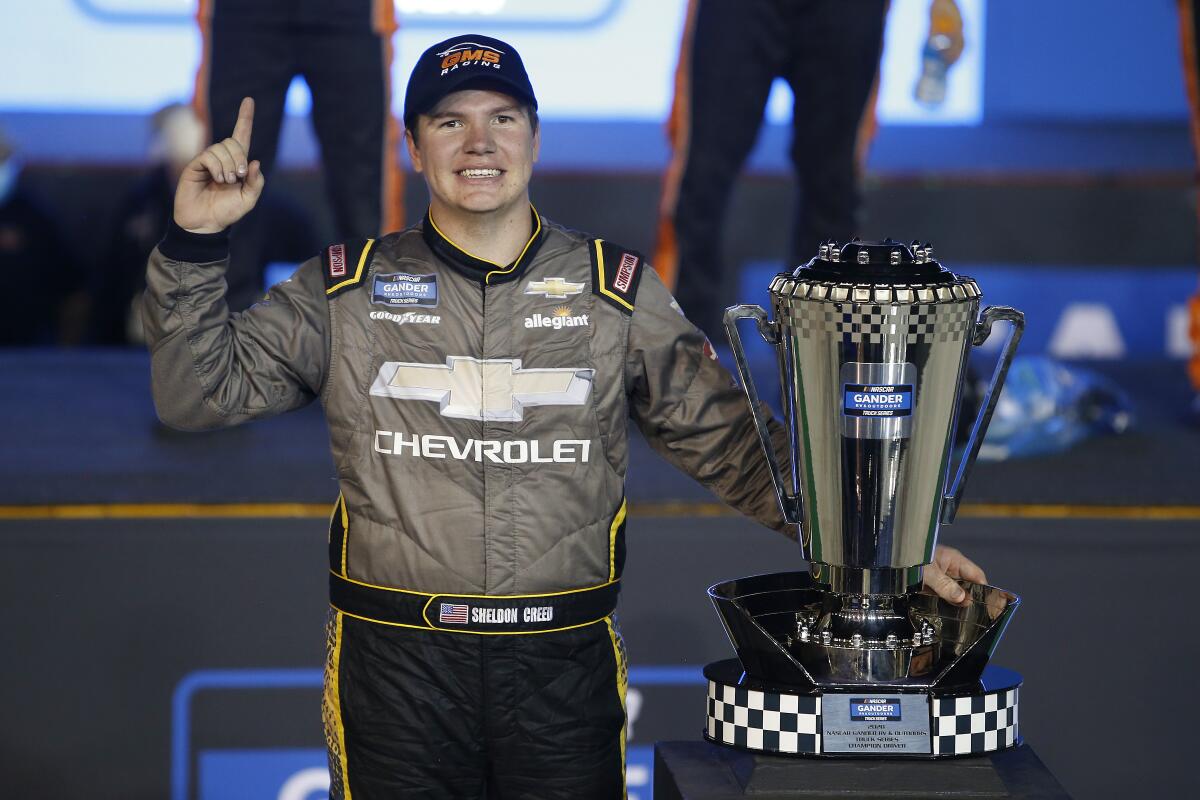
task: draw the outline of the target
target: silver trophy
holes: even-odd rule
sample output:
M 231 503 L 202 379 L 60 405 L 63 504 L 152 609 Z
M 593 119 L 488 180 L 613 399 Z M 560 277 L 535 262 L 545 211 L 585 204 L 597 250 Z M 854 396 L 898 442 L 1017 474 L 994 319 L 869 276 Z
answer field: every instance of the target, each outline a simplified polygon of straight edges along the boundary
M 921 586 L 921 568 L 931 561 L 940 525 L 952 523 L 1023 329 L 1023 314 L 1006 306 L 980 309 L 981 291 L 971 278 L 950 273 L 933 260 L 928 245 L 857 241 L 822 245 L 818 257 L 769 284 L 774 320 L 756 305 L 728 308 L 724 322 L 786 520 L 799 526 L 799 540 L 811 570 L 739 578 L 708 590 L 739 658 L 709 664 L 707 739 L 762 752 L 813 755 L 951 756 L 990 752 L 1019 744 L 1017 705 L 1020 676 L 987 663 L 1020 600 L 998 588 L 959 581 L 971 602 L 956 607 Z M 761 337 L 776 349 L 791 464 L 789 475 L 781 473 L 737 326 L 741 319 L 754 319 Z M 956 469 L 951 466 L 962 389 L 970 347 L 982 345 L 999 319 L 1010 323 L 1007 339 Z

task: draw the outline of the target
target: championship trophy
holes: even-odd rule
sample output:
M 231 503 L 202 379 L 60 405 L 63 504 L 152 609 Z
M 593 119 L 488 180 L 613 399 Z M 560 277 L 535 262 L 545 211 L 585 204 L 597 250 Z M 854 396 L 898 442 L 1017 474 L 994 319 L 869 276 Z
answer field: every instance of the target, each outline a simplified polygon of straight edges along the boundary
M 921 568 L 932 560 L 939 526 L 953 522 L 968 475 L 978 453 L 1025 323 L 1021 312 L 1003 306 L 979 310 L 981 293 L 973 279 L 951 273 L 932 259 L 930 247 L 889 241 L 826 243 L 811 262 L 774 278 L 770 285 L 773 321 L 760 306 L 740 305 L 726 310 L 725 326 L 786 520 L 799 526 L 799 541 L 811 570 L 751 576 L 717 584 L 708 591 L 739 658 L 708 664 L 707 739 L 747 750 L 775 754 L 936 758 L 993 752 L 1018 745 L 1018 673 L 987 664 L 1020 600 L 999 588 L 958 580 L 970 602 L 954 606 L 921 585 Z M 762 337 L 776 349 L 791 462 L 789 476 L 781 473 L 736 324 L 753 318 Z M 950 467 L 969 349 L 983 344 L 997 320 L 1010 322 L 1009 333 L 956 470 Z

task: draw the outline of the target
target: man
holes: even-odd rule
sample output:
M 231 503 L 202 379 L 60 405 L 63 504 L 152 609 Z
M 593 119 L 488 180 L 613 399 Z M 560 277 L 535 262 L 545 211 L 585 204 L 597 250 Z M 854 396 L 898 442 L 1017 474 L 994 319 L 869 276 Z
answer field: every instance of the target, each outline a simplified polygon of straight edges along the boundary
M 324 707 L 334 798 L 611 798 L 623 795 L 625 654 L 612 616 L 624 560 L 627 417 L 633 417 L 657 451 L 761 523 L 786 532 L 744 398 L 639 253 L 561 227 L 539 216 L 529 203 L 528 183 L 540 144 L 535 94 L 515 49 L 496 39 L 468 34 L 437 44 L 420 56 L 408 85 L 405 110 L 408 152 L 430 191 L 430 208 L 421 224 L 375 241 L 335 244 L 242 316 L 229 317 L 221 295 L 225 229 L 253 206 L 265 183 L 257 163 L 246 159 L 254 104 L 245 100 L 232 137 L 202 153 L 180 181 L 173 228 L 150 261 L 146 310 L 158 411 L 169 424 L 190 428 L 217 427 L 296 408 L 319 397 L 325 407 L 342 491 L 330 522 L 331 610 Z M 982 579 L 982 571 L 951 551 L 943 551 L 951 571 Z

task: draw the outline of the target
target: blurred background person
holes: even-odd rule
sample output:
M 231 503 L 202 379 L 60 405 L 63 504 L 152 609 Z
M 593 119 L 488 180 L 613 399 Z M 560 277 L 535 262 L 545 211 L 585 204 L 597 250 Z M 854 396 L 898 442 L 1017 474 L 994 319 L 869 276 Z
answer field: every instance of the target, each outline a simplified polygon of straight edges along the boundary
M 787 264 L 807 263 L 825 239 L 849 240 L 857 231 L 856 215 L 860 204 L 858 177 L 875 124 L 873 108 L 888 0 L 689 0 L 667 133 L 673 153 L 664 182 L 654 264 L 691 321 L 711 335 L 721 330 L 721 316 L 732 295 L 726 288 L 722 228 L 733 184 L 756 140 L 773 82 L 782 77 L 794 94 L 791 158 L 796 178 L 794 222 Z M 932 58 L 948 68 L 962 50 L 962 24 L 954 0 L 935 0 L 931 12 L 931 32 L 943 35 Z M 917 90 L 935 104 L 936 80 Z
M 303 76 L 312 96 L 311 118 L 320 149 L 325 187 L 333 210 L 335 240 L 363 239 L 403 228 L 402 172 L 397 163 L 398 125 L 391 111 L 392 35 L 397 28 L 392 0 L 199 0 L 197 17 L 202 35 L 203 54 L 196 78 L 194 106 L 212 141 L 212 131 L 231 131 L 243 96 L 257 98 L 256 133 L 249 158 L 260 161 L 268 179 L 274 167 L 288 90 L 295 75 Z M 261 289 L 261 274 L 252 254 L 263 245 L 262 209 L 256 209 L 231 233 L 231 261 L 228 273 L 230 309 L 238 310 L 252 303 Z
M 133 183 L 118 205 L 99 272 L 92 315 L 92 339 L 99 344 L 141 343 L 140 313 L 135 310 L 134 299 L 140 297 L 144 289 L 144 270 L 141 265 L 166 231 L 175 187 L 182 168 L 205 147 L 205 130 L 190 108 L 182 103 L 172 103 L 156 111 L 149 121 L 152 129 L 150 152 L 151 167 Z
M 86 305 L 86 293 L 72 276 L 73 263 L 62 243 L 62 228 L 55 213 L 43 198 L 31 191 L 22 177 L 22 165 L 14 146 L 0 130 L 0 275 L 4 276 L 6 294 L 11 299 L 0 316 L 0 346 L 73 344 L 78 342 L 68 309 Z
M 1200 29 L 1196 14 L 1195 0 L 1178 0 L 1180 25 L 1181 47 L 1190 116 L 1190 127 L 1193 149 L 1198 165 L 1193 175 L 1200 182 L 1200 56 L 1197 49 L 1197 42 L 1200 38 Z M 1193 350 L 1187 365 L 1188 374 L 1194 394 L 1191 409 L 1192 420 L 1200 424 L 1200 290 L 1188 301 L 1188 336 Z M 1200 256 L 1200 218 L 1197 227 L 1197 256 Z
M 177 101 L 160 108 L 151 118 L 150 168 L 136 180 L 120 201 L 110 229 L 95 288 L 91 314 L 91 338 L 94 343 L 108 345 L 144 344 L 139 303 L 145 287 L 145 262 L 167 230 L 176 186 L 183 168 L 206 146 L 207 132 L 191 106 Z M 243 291 L 248 297 L 247 304 L 256 300 L 264 288 L 262 277 L 268 264 L 298 264 L 319 250 L 310 216 L 300 205 L 276 192 L 264 198 L 255 235 L 243 239 L 240 255 L 247 272 Z

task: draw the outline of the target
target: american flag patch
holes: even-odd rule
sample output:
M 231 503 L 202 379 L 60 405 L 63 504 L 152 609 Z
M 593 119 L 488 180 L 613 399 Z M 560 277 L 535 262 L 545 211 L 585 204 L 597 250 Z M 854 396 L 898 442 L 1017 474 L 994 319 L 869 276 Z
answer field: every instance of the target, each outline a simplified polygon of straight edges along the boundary
M 439 613 L 439 622 L 450 624 L 466 624 L 468 621 L 468 605 L 464 604 L 455 604 L 441 603 Z

